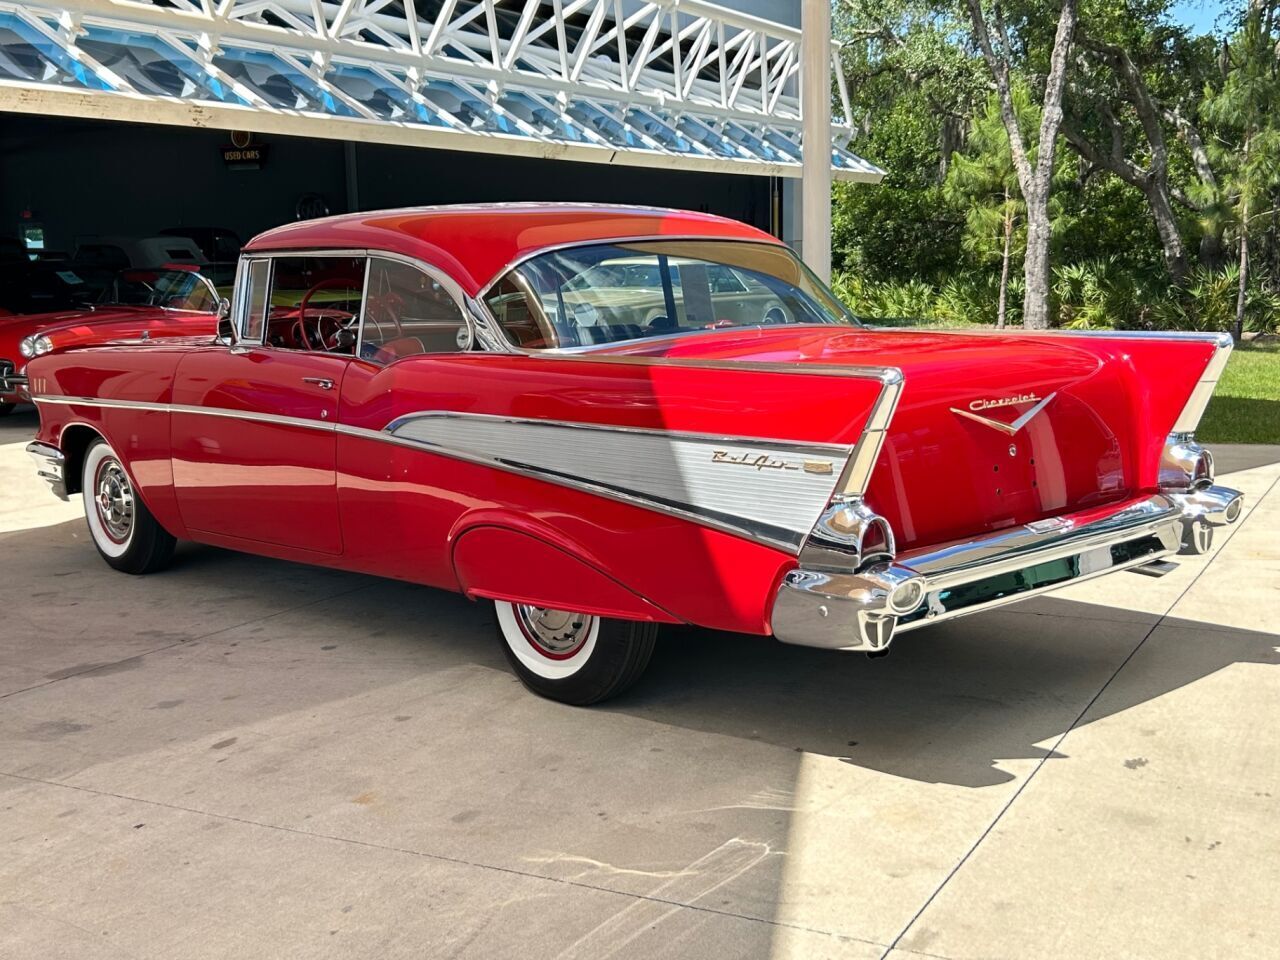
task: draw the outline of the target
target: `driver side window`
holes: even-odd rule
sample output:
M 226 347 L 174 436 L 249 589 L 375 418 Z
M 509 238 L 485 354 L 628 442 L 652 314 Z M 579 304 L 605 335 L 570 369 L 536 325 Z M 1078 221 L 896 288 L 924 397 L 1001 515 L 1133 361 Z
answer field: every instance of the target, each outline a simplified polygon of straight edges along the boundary
M 410 263 L 375 256 L 371 258 L 360 345 L 360 358 L 379 363 L 389 363 L 402 357 L 418 354 L 456 352 L 469 346 L 469 329 L 460 305 L 450 292 L 429 274 Z
M 266 304 L 265 343 L 280 349 L 301 350 L 350 356 L 354 354 L 366 265 L 365 258 L 346 256 L 286 256 L 273 258 L 269 294 Z

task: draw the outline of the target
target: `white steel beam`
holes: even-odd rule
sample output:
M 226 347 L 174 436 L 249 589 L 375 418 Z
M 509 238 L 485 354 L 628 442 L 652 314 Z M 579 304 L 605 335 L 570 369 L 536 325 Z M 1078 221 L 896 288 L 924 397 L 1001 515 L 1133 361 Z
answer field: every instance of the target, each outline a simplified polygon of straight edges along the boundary
M 831 125 L 829 67 L 837 57 L 829 38 L 816 40 L 803 31 L 695 0 L 443 0 L 433 17 L 424 0 L 69 0 L 0 0 L 0 15 L 17 16 L 32 30 L 55 35 L 63 56 L 82 65 L 110 88 L 104 92 L 0 75 L 0 108 L 30 112 L 30 103 L 49 103 L 53 113 L 93 96 L 103 101 L 91 114 L 131 119 L 135 102 L 153 102 L 152 118 L 164 122 L 236 121 L 237 128 L 331 136 L 319 123 L 341 131 L 356 123 L 364 140 L 448 144 L 454 148 L 598 160 L 604 150 L 635 157 L 612 161 L 704 169 L 711 163 L 746 172 L 796 176 L 800 167 L 723 128 L 728 123 L 762 138 L 782 137 L 791 156 L 815 119 L 801 109 L 800 61 L 822 64 L 827 103 L 820 141 L 844 140 L 853 133 L 847 89 L 839 78 L 841 118 Z M 109 71 L 77 45 L 80 37 L 103 27 L 152 37 L 186 72 L 202 73 L 250 105 L 217 102 L 217 93 L 201 88 L 174 98 L 154 95 L 151 81 L 132 86 L 126 68 Z M 290 69 L 307 78 L 296 104 L 260 85 L 271 73 L 272 57 L 287 71 L 272 81 L 288 91 Z M 883 172 L 844 154 L 835 176 L 875 181 Z M 362 103 L 360 69 L 376 74 L 389 101 Z M 454 130 L 399 118 L 411 103 L 432 111 Z M 570 110 L 590 102 L 601 112 L 593 118 L 571 120 Z M 504 96 L 526 95 L 518 117 L 503 107 Z M 471 97 L 461 119 L 451 89 Z M 497 143 L 495 129 L 505 124 L 520 132 Z M 693 138 L 680 131 L 685 116 L 698 122 Z M 219 66 L 236 60 L 235 77 Z M 317 91 L 329 100 L 310 109 Z M 256 125 L 245 122 L 246 113 L 262 115 Z M 627 117 L 648 116 L 630 126 Z M 470 136 L 475 145 L 455 142 Z
M 803 0 L 802 10 L 801 73 L 801 99 L 803 119 L 802 144 L 803 153 L 801 191 L 802 238 L 800 252 L 802 258 L 820 279 L 828 283 L 831 276 L 831 146 L 830 131 L 831 79 L 829 67 L 831 0 Z

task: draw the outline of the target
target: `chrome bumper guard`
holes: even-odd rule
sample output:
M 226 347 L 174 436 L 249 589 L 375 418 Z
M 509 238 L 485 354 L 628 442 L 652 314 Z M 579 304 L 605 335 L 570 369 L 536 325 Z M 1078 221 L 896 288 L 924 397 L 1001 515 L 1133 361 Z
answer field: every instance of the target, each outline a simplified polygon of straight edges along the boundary
M 17 373 L 13 362 L 6 360 L 0 360 L 0 395 L 11 394 L 17 394 L 20 399 L 25 399 L 28 385 L 28 377 Z
M 59 498 L 65 501 L 69 499 L 65 479 L 65 458 L 63 453 L 55 447 L 37 441 L 27 444 L 26 452 L 35 460 L 39 477 L 49 483 L 53 493 Z
M 1242 511 L 1242 494 L 1227 487 L 1210 486 L 1178 493 L 1161 493 L 1123 502 L 1101 517 L 1096 511 L 1039 521 L 978 539 L 907 553 L 888 563 L 878 563 L 860 571 L 845 572 L 799 568 L 786 575 L 773 605 L 772 622 L 773 634 L 784 643 L 874 653 L 886 650 L 895 634 L 988 609 L 1108 573 L 1148 565 L 1177 551 L 1204 552 L 1194 548 L 1197 536 L 1216 525 L 1235 523 Z

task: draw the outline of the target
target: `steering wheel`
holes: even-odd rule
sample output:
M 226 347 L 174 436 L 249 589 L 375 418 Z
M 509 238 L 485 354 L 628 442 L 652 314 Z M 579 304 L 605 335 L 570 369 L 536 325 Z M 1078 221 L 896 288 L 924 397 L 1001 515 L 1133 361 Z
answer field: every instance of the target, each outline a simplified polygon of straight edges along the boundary
M 309 333 L 307 326 L 307 311 L 311 299 L 318 291 L 337 288 L 350 289 L 352 285 L 351 281 L 343 278 L 327 278 L 317 283 L 305 292 L 299 303 L 298 315 L 290 332 L 296 342 L 305 349 L 331 351 L 337 348 L 337 334 L 355 322 L 357 315 L 353 314 L 348 322 L 344 323 L 332 315 L 323 313 L 315 318 L 313 330 Z
M 376 329 L 376 338 L 379 343 L 385 343 L 404 337 L 401 319 L 404 311 L 404 298 L 393 290 L 379 295 L 371 295 L 367 298 L 364 316 L 367 323 L 371 323 Z M 386 337 L 383 328 L 384 321 L 394 327 L 394 337 Z
M 782 323 L 794 323 L 795 321 L 793 317 L 780 301 L 773 301 L 768 303 L 762 313 L 762 322 L 771 325 Z

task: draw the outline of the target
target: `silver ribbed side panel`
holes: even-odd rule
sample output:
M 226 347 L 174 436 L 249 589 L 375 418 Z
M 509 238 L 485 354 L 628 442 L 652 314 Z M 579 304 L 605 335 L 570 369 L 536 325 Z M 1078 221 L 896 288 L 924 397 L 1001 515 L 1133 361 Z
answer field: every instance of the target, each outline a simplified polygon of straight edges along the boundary
M 399 418 L 385 429 L 397 442 L 418 444 L 444 453 L 600 493 L 661 510 L 692 516 L 711 525 L 791 549 L 798 549 L 832 496 L 850 451 L 841 447 L 732 438 L 724 439 L 687 434 L 461 414 L 428 412 Z

